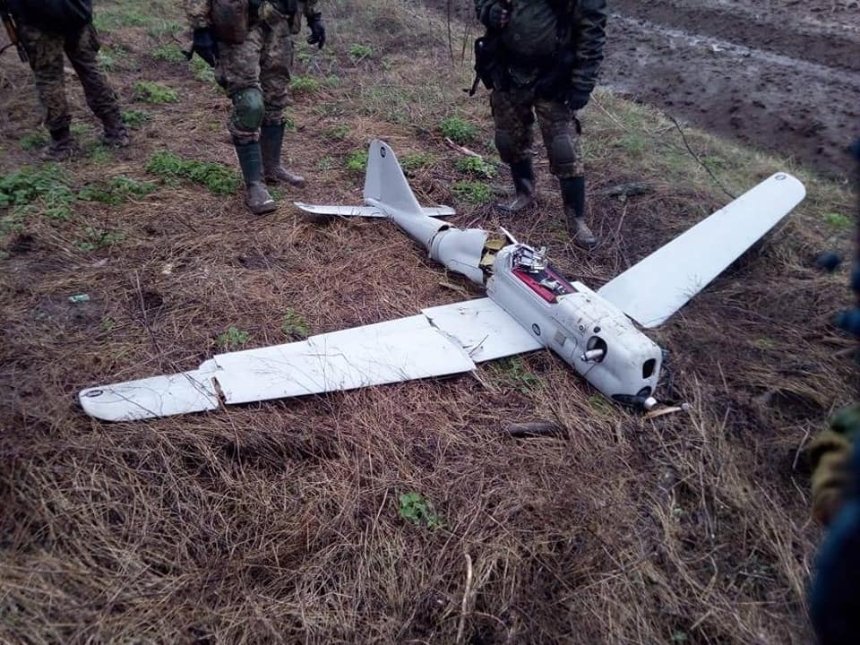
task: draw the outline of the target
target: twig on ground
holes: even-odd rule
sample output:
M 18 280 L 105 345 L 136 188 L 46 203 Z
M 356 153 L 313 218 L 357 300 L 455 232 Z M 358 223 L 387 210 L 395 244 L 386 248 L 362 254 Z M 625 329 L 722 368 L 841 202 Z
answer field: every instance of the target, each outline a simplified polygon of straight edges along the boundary
M 680 125 L 672 115 L 666 114 L 667 118 L 672 122 L 680 134 L 683 142 L 687 150 L 695 160 L 708 174 L 726 195 L 728 195 L 731 199 L 735 199 L 737 196 L 730 192 L 699 157 L 689 144 L 684 132 Z
M 564 428 L 555 423 L 546 421 L 536 421 L 534 422 L 521 422 L 508 424 L 502 428 L 502 431 L 514 437 L 522 438 L 535 437 L 566 437 L 567 433 Z
M 471 156 L 483 160 L 483 156 L 465 147 L 461 146 L 457 144 L 452 140 L 446 136 L 445 141 L 447 145 L 456 151 L 462 154 L 467 156 Z
M 469 554 L 465 552 L 466 566 L 467 566 L 466 579 L 463 596 L 456 640 L 458 644 L 463 642 L 465 626 L 465 622 L 468 610 L 469 598 L 471 594 L 471 589 L 473 574 L 472 560 Z

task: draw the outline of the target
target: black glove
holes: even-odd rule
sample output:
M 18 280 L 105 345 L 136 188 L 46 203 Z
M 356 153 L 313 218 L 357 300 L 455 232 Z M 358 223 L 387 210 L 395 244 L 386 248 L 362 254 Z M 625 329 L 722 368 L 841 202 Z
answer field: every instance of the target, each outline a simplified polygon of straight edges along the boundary
M 503 6 L 497 2 L 491 5 L 484 12 L 481 20 L 485 26 L 491 29 L 501 29 L 507 26 L 510 18 L 510 12 Z
M 566 94 L 563 101 L 571 110 L 576 111 L 580 110 L 585 107 L 589 100 L 591 92 L 574 89 L 570 89 Z
M 326 32 L 321 13 L 314 13 L 308 20 L 308 26 L 312 34 L 307 39 L 308 44 L 317 44 L 319 49 L 322 49 L 326 41 Z
M 195 53 L 208 64 L 212 67 L 215 67 L 218 57 L 218 50 L 217 43 L 212 33 L 210 28 L 199 28 L 194 30 L 192 50 L 188 56 L 189 59 Z

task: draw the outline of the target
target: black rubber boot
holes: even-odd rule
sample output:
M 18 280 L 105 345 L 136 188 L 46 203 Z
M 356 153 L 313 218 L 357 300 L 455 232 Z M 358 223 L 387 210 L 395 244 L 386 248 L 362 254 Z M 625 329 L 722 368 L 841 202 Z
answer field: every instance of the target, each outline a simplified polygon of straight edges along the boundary
M 276 207 L 275 202 L 267 190 L 262 180 L 262 160 L 260 146 L 257 142 L 244 143 L 240 144 L 234 142 L 234 144 L 246 187 L 245 204 L 253 214 L 262 214 L 274 211 Z
M 293 186 L 300 187 L 305 186 L 305 179 L 301 176 L 291 172 L 284 167 L 281 162 L 281 156 L 285 124 L 278 125 L 263 125 L 261 129 L 260 145 L 263 163 L 265 181 L 274 183 L 285 182 Z
M 576 244 L 587 249 L 592 249 L 597 246 L 598 240 L 585 222 L 585 177 L 573 177 L 571 178 L 563 178 L 559 180 L 567 223 L 568 231 Z
M 51 141 L 41 154 L 41 158 L 46 161 L 62 161 L 67 160 L 75 156 L 80 151 L 77 143 L 72 135 L 68 126 L 50 131 Z
M 533 204 L 535 199 L 535 177 L 531 159 L 521 160 L 510 165 L 511 173 L 515 190 L 515 197 L 512 202 L 505 204 L 497 204 L 496 206 L 499 211 L 504 214 L 512 214 L 517 213 L 527 208 Z
M 130 145 L 130 137 L 127 128 L 123 122 L 119 112 L 111 115 L 103 120 L 103 130 L 102 143 L 107 146 L 124 148 Z

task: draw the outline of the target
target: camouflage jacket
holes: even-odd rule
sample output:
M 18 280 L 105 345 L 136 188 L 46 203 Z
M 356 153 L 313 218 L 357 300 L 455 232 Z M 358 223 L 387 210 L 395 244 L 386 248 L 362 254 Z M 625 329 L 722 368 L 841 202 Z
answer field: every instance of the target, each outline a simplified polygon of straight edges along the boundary
M 608 12 L 606 0 L 509 0 L 510 21 L 500 34 L 503 52 L 510 54 L 511 66 L 538 68 L 542 59 L 548 61 L 543 67 L 558 59 L 559 48 L 569 47 L 573 52 L 575 60 L 571 73 L 571 86 L 579 91 L 590 92 L 596 83 L 605 43 L 605 28 Z M 490 9 L 498 0 L 475 0 L 476 13 L 479 20 L 484 21 Z M 559 20 L 569 22 L 559 24 Z
M 184 0 L 185 11 L 189 23 L 192 29 L 211 27 L 211 0 Z M 317 7 L 318 0 L 298 0 L 294 3 L 299 7 L 296 15 L 303 14 L 308 20 L 318 12 Z M 288 4 L 290 0 L 257 0 L 256 4 L 268 3 L 279 9 Z M 297 33 L 300 29 L 300 20 L 293 20 L 293 32 Z M 249 4 L 255 4 L 255 0 L 249 0 Z

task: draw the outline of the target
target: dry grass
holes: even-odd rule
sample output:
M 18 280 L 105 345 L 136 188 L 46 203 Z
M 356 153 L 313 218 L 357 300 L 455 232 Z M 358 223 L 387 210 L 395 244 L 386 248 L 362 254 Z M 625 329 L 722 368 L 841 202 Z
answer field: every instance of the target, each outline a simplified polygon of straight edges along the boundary
M 848 245 L 841 232 L 828 230 L 822 215 L 849 207 L 842 189 L 806 175 L 810 197 L 783 229 L 746 257 L 654 336 L 671 351 L 672 380 L 662 394 L 692 402 L 692 413 L 648 421 L 608 405 L 554 357 L 541 353 L 480 369 L 476 378 L 466 376 L 251 406 L 149 423 L 106 425 L 84 417 L 73 395 L 87 385 L 193 368 L 216 349 L 217 337 L 232 325 L 249 333 L 249 347 L 282 342 L 281 321 L 287 309 L 302 315 L 314 333 L 385 320 L 462 297 L 402 234 L 380 222 L 307 223 L 285 205 L 272 217 L 250 220 L 238 195 L 221 198 L 194 184 L 169 185 L 118 206 L 79 201 L 67 222 L 32 213 L 3 240 L 0 347 L 3 432 L 0 438 L 0 640 L 11 642 L 177 641 L 182 642 L 521 642 L 809 642 L 803 594 L 817 534 L 807 521 L 807 479 L 795 455 L 828 412 L 855 393 L 859 381 L 844 353 L 851 346 L 828 326 L 831 314 L 848 300 L 843 274 L 823 277 L 810 268 L 810 254 L 828 244 Z M 443 18 L 387 0 L 342 1 L 325 8 L 331 36 L 326 50 L 303 57 L 302 73 L 322 80 L 317 92 L 297 96 L 287 145 L 293 166 L 310 176 L 309 187 L 282 200 L 356 202 L 362 178 L 344 168 L 345 158 L 375 136 L 386 137 L 400 155 L 423 152 L 427 161 L 413 172 L 413 186 L 426 202 L 451 202 L 456 158 L 436 130 L 441 118 L 457 113 L 480 127 L 472 147 L 493 158 L 486 100 L 466 100 L 467 68 L 450 66 Z M 655 112 L 602 93 L 586 113 L 595 219 L 608 244 L 586 257 L 566 242 L 560 225 L 558 196 L 542 163 L 543 209 L 510 225 L 522 239 L 550 243 L 559 267 L 595 287 L 724 202 L 719 189 L 688 155 L 672 125 Z M 151 113 L 129 152 L 90 155 L 68 168 L 75 189 L 110 175 L 152 179 L 143 168 L 153 152 L 166 148 L 187 158 L 235 164 L 222 128 L 229 102 L 179 64 L 153 63 L 146 52 L 165 38 L 143 25 L 119 26 L 104 34 L 108 45 L 123 44 L 132 63 L 112 76 L 126 101 L 140 76 L 178 89 L 180 104 L 131 106 Z M 0 81 L 17 90 L 0 98 L 1 173 L 35 161 L 17 142 L 37 126 L 35 101 L 25 71 L 8 54 L 0 62 Z M 737 193 L 778 167 L 773 160 L 689 132 L 699 155 L 726 160 L 718 176 Z M 568 429 L 568 439 L 513 440 L 499 432 L 506 422 L 550 418 Z M 398 496 L 414 490 L 430 501 L 444 524 L 433 530 L 399 516 Z M 598 194 L 601 189 L 632 179 L 650 181 L 655 192 L 623 202 Z M 86 252 L 76 244 L 86 227 L 122 231 L 122 241 Z M 460 205 L 456 224 L 496 224 L 489 208 Z M 77 122 L 90 123 L 77 88 L 71 84 Z M 100 2 L 96 10 L 123 12 L 129 3 Z M 371 46 L 373 54 L 356 62 L 352 44 Z M 92 301 L 74 306 L 66 297 L 84 291 Z

